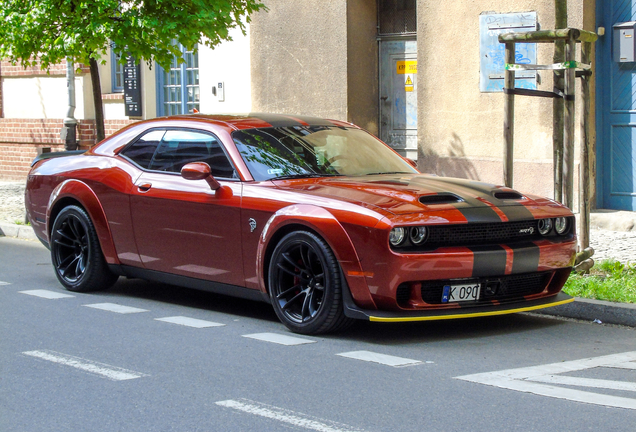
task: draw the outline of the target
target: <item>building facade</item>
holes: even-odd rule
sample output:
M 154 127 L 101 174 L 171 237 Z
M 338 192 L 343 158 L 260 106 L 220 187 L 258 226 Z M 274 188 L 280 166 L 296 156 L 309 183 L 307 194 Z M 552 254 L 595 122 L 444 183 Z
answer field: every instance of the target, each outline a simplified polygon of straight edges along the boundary
M 233 40 L 211 50 L 203 46 L 169 71 L 141 64 L 141 117 L 126 117 L 122 88 L 123 72 L 112 57 L 100 69 L 108 133 L 129 122 L 174 113 L 197 111 L 204 113 L 269 112 L 304 114 L 350 121 L 380 137 L 404 155 L 417 160 L 421 171 L 502 184 L 503 180 L 504 115 L 503 74 L 503 49 L 496 36 L 504 32 L 555 28 L 554 0 L 485 0 L 442 2 L 430 0 L 265 0 L 269 10 L 254 15 L 247 34 L 233 33 Z M 568 26 L 603 33 L 595 45 L 592 64 L 592 150 L 591 167 L 594 203 L 599 208 L 636 210 L 636 135 L 631 118 L 636 109 L 632 88 L 636 62 L 614 62 L 614 25 L 636 20 L 636 0 L 568 0 Z M 0 178 L 24 178 L 29 161 L 39 147 L 62 148 L 59 132 L 66 108 L 65 80 L 59 67 L 47 74 L 2 63 L 0 71 L 2 82 L 0 130 Z M 517 97 L 515 107 L 514 188 L 553 197 L 552 99 Z M 85 72 L 76 76 L 80 144 L 86 146 L 94 144 L 90 80 Z M 516 56 L 517 63 L 553 64 L 552 44 L 518 44 Z M 552 71 L 518 73 L 517 85 L 524 89 L 553 90 Z M 575 180 L 580 165 L 575 157 Z M 577 107 L 577 122 L 583 116 Z

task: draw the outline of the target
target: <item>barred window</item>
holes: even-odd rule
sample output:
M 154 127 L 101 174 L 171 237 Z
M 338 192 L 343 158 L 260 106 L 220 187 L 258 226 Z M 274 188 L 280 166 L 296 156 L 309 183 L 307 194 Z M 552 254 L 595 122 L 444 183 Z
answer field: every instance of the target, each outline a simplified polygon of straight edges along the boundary
M 410 34 L 416 32 L 416 0 L 378 0 L 378 11 L 379 33 L 381 35 Z

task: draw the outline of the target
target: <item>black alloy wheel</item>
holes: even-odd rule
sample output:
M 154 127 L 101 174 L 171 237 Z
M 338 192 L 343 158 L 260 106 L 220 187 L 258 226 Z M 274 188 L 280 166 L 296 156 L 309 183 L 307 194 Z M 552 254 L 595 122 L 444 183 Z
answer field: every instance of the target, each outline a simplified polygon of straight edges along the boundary
M 52 260 L 57 278 L 66 289 L 77 292 L 85 292 L 99 290 L 107 288 L 114 284 L 118 277 L 109 270 L 105 262 L 94 226 L 84 209 L 73 205 L 64 208 L 57 216 L 53 225 L 50 242 Z
M 353 322 L 344 315 L 342 303 L 342 285 L 339 265 L 329 246 L 319 237 L 312 233 L 304 231 L 297 231 L 286 235 L 277 245 L 272 255 L 269 268 L 269 286 L 272 304 L 279 319 L 292 331 L 304 334 L 318 334 L 337 331 L 346 327 Z

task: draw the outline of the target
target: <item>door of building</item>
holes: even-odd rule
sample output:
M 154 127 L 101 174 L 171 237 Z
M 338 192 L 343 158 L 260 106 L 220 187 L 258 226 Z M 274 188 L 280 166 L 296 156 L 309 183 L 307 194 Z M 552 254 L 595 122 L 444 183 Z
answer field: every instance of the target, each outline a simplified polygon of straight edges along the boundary
M 380 40 L 380 138 L 404 156 L 417 160 L 417 53 L 415 40 L 397 39 L 395 40 Z
M 623 62 L 615 61 L 613 50 L 617 49 L 613 42 L 613 25 L 623 22 L 636 21 L 636 0 L 597 0 L 597 27 L 605 27 L 605 35 L 600 37 L 596 45 L 596 55 L 597 161 L 597 207 L 604 208 L 636 211 L 636 62 Z

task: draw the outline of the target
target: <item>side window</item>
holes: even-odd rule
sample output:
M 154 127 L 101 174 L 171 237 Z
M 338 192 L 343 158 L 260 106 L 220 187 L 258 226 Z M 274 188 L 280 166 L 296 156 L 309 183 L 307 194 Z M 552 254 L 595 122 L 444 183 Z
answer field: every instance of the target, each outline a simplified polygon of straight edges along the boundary
M 149 169 L 153 156 L 163 137 L 166 132 L 165 130 L 153 130 L 148 132 L 141 137 L 131 146 L 125 149 L 121 154 L 131 160 L 144 169 Z
M 192 162 L 205 162 L 210 166 L 213 177 L 228 178 L 237 178 L 233 167 L 218 141 L 214 136 L 204 133 L 182 130 L 168 130 L 165 134 L 155 153 L 151 163 L 149 169 L 154 170 L 178 173 L 185 164 Z

